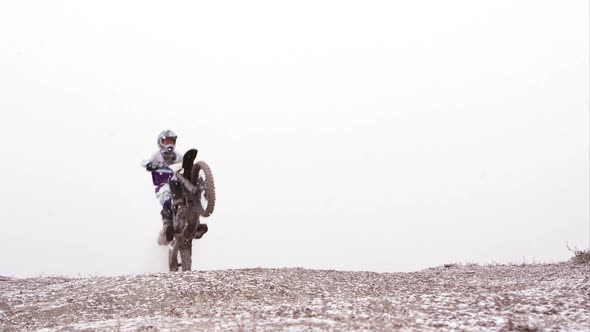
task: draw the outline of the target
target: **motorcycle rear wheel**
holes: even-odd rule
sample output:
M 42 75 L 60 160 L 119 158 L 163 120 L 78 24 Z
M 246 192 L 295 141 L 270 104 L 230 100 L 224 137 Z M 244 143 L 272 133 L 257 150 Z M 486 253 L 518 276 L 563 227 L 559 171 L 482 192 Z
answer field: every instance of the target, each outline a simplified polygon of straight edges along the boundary
M 178 244 L 176 239 L 174 239 L 170 244 L 168 256 L 169 270 L 169 271 L 174 272 L 178 271 Z
M 169 254 L 169 270 L 173 272 L 178 271 L 180 266 L 183 271 L 191 271 L 192 263 L 192 240 L 186 240 L 185 243 L 180 243 L 176 238 L 170 243 Z

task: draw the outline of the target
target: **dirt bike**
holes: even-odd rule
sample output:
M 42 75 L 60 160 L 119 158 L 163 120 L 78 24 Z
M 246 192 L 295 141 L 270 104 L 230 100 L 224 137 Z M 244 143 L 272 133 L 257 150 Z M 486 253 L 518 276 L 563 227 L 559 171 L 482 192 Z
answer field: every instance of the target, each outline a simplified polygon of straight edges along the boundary
M 198 150 L 192 149 L 185 153 L 181 164 L 170 165 L 176 175 L 169 182 L 172 195 L 172 203 L 174 238 L 170 244 L 168 259 L 169 271 L 178 271 L 179 267 L 184 271 L 190 271 L 192 263 L 192 240 L 200 238 L 207 230 L 207 225 L 200 222 L 200 217 L 207 217 L 211 215 L 215 206 L 215 189 L 213 177 L 209 166 L 203 161 L 194 162 Z

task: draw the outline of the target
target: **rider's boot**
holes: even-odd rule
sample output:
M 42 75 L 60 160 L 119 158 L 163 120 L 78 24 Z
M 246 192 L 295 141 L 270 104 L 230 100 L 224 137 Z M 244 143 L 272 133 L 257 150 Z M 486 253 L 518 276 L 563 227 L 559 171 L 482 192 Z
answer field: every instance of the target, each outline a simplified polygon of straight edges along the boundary
M 208 228 L 207 224 L 200 223 L 198 227 L 197 225 L 197 231 L 195 237 L 196 239 L 200 239 L 208 230 Z
M 172 211 L 169 209 L 163 209 L 161 212 L 163 224 L 163 227 L 158 237 L 158 245 L 167 245 L 173 240 L 174 232 L 172 221 Z

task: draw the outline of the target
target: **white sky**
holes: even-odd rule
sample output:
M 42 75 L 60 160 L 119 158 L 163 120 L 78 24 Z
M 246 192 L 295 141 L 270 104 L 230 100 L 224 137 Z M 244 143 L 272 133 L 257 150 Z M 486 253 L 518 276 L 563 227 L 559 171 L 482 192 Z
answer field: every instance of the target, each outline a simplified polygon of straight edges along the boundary
M 148 174 L 138 166 L 156 147 L 156 135 L 167 127 L 179 133 L 179 149 L 199 148 L 199 158 L 211 164 L 217 185 L 218 203 L 205 239 L 194 243 L 194 269 L 221 269 L 251 267 L 295 267 L 382 271 L 410 271 L 451 262 L 551 262 L 570 258 L 566 246 L 589 247 L 589 4 L 587 0 L 555 1 L 142 1 L 71 1 L 4 1 L 0 3 L 0 98 L 2 155 L 0 159 L 1 207 L 0 275 L 33 276 L 44 274 L 82 275 L 143 273 L 165 270 L 166 248 L 156 246 L 160 210 Z

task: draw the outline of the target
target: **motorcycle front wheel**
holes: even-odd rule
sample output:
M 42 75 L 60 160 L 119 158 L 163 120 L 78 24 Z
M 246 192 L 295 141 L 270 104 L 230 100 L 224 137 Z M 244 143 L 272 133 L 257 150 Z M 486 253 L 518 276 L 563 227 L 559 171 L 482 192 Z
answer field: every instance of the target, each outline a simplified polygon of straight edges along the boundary
M 204 161 L 198 161 L 193 167 L 191 177 L 192 183 L 199 189 L 197 193 L 197 201 L 199 213 L 201 216 L 206 217 L 210 216 L 213 212 L 215 207 L 215 201 L 216 197 L 215 192 L 215 188 L 213 176 L 210 167 Z

